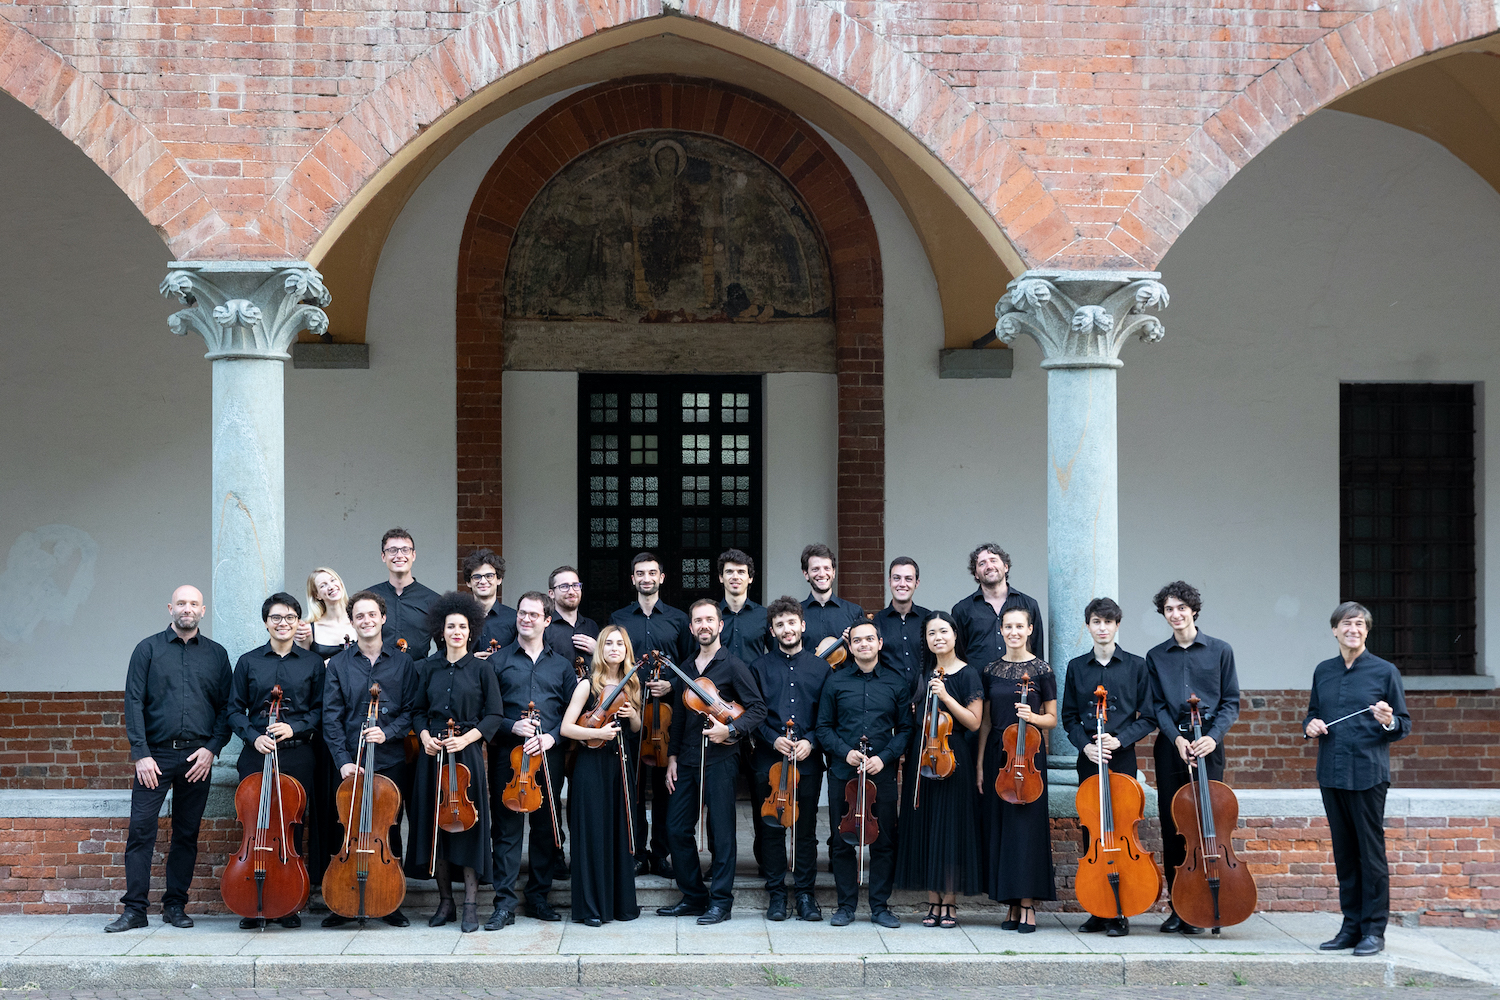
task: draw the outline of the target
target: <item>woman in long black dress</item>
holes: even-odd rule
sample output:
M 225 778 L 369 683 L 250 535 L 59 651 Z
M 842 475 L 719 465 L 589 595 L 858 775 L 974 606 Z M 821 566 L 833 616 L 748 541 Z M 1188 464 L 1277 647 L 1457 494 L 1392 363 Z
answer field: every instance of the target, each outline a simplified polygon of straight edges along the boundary
M 1011 904 L 1002 928 L 1030 934 L 1036 930 L 1035 901 L 1056 899 L 1050 836 L 1045 738 L 1026 747 L 1043 779 L 1042 796 L 1024 806 L 1008 803 L 996 792 L 995 783 L 1002 765 L 1011 765 L 1003 746 L 1003 734 L 1010 725 L 1029 723 L 1045 733 L 1057 727 L 1057 679 L 1048 662 L 1031 655 L 1027 645 L 1034 628 L 1029 610 L 1017 607 L 1003 611 L 1000 629 L 1006 649 L 1002 658 L 984 667 L 985 701 L 980 736 L 980 768 L 987 893 L 994 901 Z M 1024 701 L 1018 695 L 1024 674 L 1030 678 L 1030 689 Z
M 613 624 L 599 633 L 590 672 L 576 687 L 561 726 L 561 736 L 580 742 L 568 800 L 569 825 L 573 838 L 571 920 L 596 928 L 611 920 L 635 920 L 640 914 L 635 891 L 635 864 L 630 843 L 630 822 L 638 804 L 628 799 L 633 782 L 625 782 L 624 775 L 632 772 L 641 724 L 641 682 L 638 675 L 629 679 L 615 721 L 597 730 L 577 725 L 580 716 L 593 709 L 616 687 L 634 660 L 629 635 Z M 604 745 L 592 749 L 583 740 L 606 738 Z
M 957 928 L 958 922 L 954 910 L 957 894 L 974 895 L 981 891 L 982 868 L 980 863 L 976 783 L 975 734 L 981 722 L 982 685 L 976 668 L 967 665 L 956 656 L 957 628 L 954 620 L 947 612 L 933 611 L 923 623 L 927 665 L 914 704 L 914 734 L 907 760 L 898 842 L 897 886 L 902 889 L 927 890 L 930 910 L 921 923 L 927 927 Z M 952 717 L 953 724 L 948 743 L 956 763 L 953 772 L 944 780 L 922 775 L 914 762 L 918 759 L 930 700 L 935 697 L 940 711 Z
M 483 744 L 493 739 L 502 723 L 502 698 L 494 669 L 471 653 L 484 622 L 484 612 L 476 600 L 466 593 L 448 592 L 435 601 L 429 613 L 428 629 L 441 650 L 418 664 L 420 686 L 412 719 L 425 752 L 416 762 L 412 800 L 407 807 L 412 829 L 405 865 L 406 875 L 417 879 L 436 878 L 441 903 L 428 924 L 436 928 L 457 918 L 453 894 L 453 878 L 461 868 L 464 890 L 461 930 L 467 934 L 478 930 L 477 893 L 479 883 L 491 884 L 493 875 L 489 804 Z M 468 797 L 478 818 L 472 827 L 457 834 L 436 828 L 438 793 L 445 780 L 438 770 L 437 755 L 440 748 L 469 769 Z M 452 719 L 454 735 L 444 735 Z

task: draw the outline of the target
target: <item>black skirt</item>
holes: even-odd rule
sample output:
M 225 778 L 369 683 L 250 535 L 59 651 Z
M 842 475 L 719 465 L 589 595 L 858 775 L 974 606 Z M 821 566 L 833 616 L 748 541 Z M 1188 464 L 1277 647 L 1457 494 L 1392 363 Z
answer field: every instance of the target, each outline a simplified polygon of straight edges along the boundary
M 480 740 L 464 748 L 457 756 L 458 762 L 468 768 L 470 774 L 468 797 L 473 803 L 477 819 L 471 828 L 460 833 L 437 830 L 436 858 L 455 866 L 474 869 L 481 884 L 493 881 L 493 861 L 488 786 L 483 750 L 484 741 Z M 446 770 L 440 780 L 436 758 L 423 751 L 413 765 L 414 775 L 412 800 L 407 803 L 411 834 L 404 864 L 406 875 L 418 879 L 432 878 L 428 868 L 433 859 L 433 838 L 439 781 L 446 782 Z
M 1051 847 L 1045 743 L 1036 748 L 1034 761 L 1043 776 L 1043 794 L 1030 804 L 1016 805 L 1004 801 L 995 790 L 995 780 L 1006 757 L 1000 738 L 1003 734 L 996 728 L 992 733 L 985 753 L 984 780 L 982 791 L 982 824 L 985 847 L 985 891 L 990 898 L 1000 903 L 1016 903 L 1025 897 L 1038 901 L 1055 900 L 1055 878 Z
M 619 741 L 613 740 L 594 750 L 580 743 L 566 806 L 572 839 L 571 884 L 571 916 L 575 923 L 592 918 L 603 921 L 635 919 L 641 912 L 636 900 L 634 867 L 626 809 L 626 792 L 621 778 Z M 629 755 L 630 770 L 634 770 L 634 754 Z
M 921 733 L 914 740 L 903 770 L 902 808 L 899 825 L 896 888 L 973 896 L 981 891 L 983 870 L 979 854 L 980 842 L 977 810 L 976 765 L 970 740 L 957 729 L 948 740 L 955 759 L 955 770 L 945 779 L 920 777 L 916 763 Z

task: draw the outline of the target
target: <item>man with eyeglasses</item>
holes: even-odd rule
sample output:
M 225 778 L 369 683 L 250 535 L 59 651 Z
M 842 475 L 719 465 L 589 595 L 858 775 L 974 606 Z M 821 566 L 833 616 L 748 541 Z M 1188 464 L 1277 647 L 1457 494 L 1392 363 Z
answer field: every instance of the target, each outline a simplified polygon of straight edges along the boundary
M 436 592 L 417 581 L 412 573 L 415 557 L 414 539 L 405 528 L 395 527 L 385 532 L 381 541 L 381 559 L 388 569 L 389 579 L 366 589 L 380 596 L 386 604 L 387 619 L 382 632 L 382 638 L 387 648 L 394 650 L 398 639 L 406 639 L 406 651 L 415 661 L 425 658 L 430 650 L 431 638 L 427 631 L 427 617 L 431 606 L 438 596 Z
M 544 801 L 540 809 L 530 813 L 529 877 L 524 890 L 530 915 L 542 921 L 557 921 L 562 918 L 547 900 L 561 854 L 553 832 L 554 815 L 560 824 L 566 820 L 559 799 L 564 772 L 560 736 L 561 721 L 578 681 L 571 662 L 546 647 L 544 636 L 550 617 L 550 602 L 544 593 L 531 591 L 521 595 L 517 605 L 517 640 L 489 659 L 497 674 L 502 697 L 504 722 L 488 750 L 488 771 L 491 805 L 494 870 L 494 911 L 484 926 L 487 931 L 499 930 L 514 922 L 518 897 L 514 887 L 520 872 L 521 849 L 528 824 L 526 816 L 503 805 L 503 791 L 514 775 L 511 763 L 512 750 L 524 744 L 527 755 L 545 754 L 552 785 L 543 784 Z M 529 705 L 534 705 L 540 719 L 536 723 L 525 717 Z
M 299 781 L 309 798 L 302 822 L 293 827 L 293 845 L 309 862 L 325 856 L 320 845 L 302 846 L 304 828 L 317 838 L 318 817 L 326 804 L 314 801 L 316 766 L 313 738 L 321 723 L 324 664 L 321 656 L 292 642 L 303 610 L 298 600 L 286 592 L 277 592 L 264 601 L 261 614 L 269 636 L 268 642 L 240 657 L 232 674 L 229 703 L 229 726 L 244 742 L 237 764 L 240 779 L 261 772 L 265 755 L 276 749 L 280 771 Z M 281 687 L 281 709 L 276 724 L 268 721 L 273 689 Z M 238 924 L 242 930 L 265 926 L 263 918 L 243 917 Z M 295 913 L 278 919 L 281 926 L 291 928 L 301 926 L 301 916 Z M 320 882 L 323 872 L 309 869 L 313 884 Z
M 476 658 L 488 659 L 491 641 L 497 642 L 500 649 L 509 645 L 516 640 L 515 609 L 501 603 L 500 598 L 505 569 L 504 559 L 487 548 L 480 548 L 469 554 L 463 561 L 461 567 L 462 575 L 485 614 L 484 623 L 474 647 Z
M 554 614 L 544 636 L 549 649 L 572 662 L 578 657 L 584 657 L 586 665 L 591 662 L 600 629 L 596 622 L 581 614 L 582 589 L 581 578 L 576 568 L 566 565 L 553 569 L 548 578 L 548 595 L 554 605 Z

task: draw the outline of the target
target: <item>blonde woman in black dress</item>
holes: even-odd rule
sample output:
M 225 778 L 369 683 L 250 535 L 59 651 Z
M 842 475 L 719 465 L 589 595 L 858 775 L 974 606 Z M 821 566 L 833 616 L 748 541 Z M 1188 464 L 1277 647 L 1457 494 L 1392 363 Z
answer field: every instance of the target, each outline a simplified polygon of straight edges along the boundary
M 922 923 L 925 927 L 957 928 L 958 922 L 954 910 L 957 894 L 974 895 L 981 891 L 982 873 L 977 805 L 975 735 L 982 719 L 982 685 L 977 669 L 957 659 L 957 626 L 948 612 L 934 611 L 923 621 L 927 666 L 915 694 L 912 744 L 907 756 L 898 839 L 897 887 L 928 892 L 929 910 Z M 947 779 L 922 777 L 915 763 L 923 742 L 923 721 L 929 696 L 936 695 L 942 711 L 952 716 L 953 726 L 948 741 L 956 765 Z
M 1050 837 L 1045 736 L 1058 722 L 1056 676 L 1048 663 L 1029 652 L 1028 643 L 1034 629 L 1028 609 L 1014 606 L 1001 613 L 1001 634 L 1006 647 L 1002 658 L 983 668 L 985 697 L 980 737 L 980 763 L 986 892 L 994 901 L 1011 904 L 1002 928 L 1029 934 L 1036 930 L 1035 901 L 1056 899 Z M 1003 744 L 1003 734 L 1010 725 L 1028 723 L 1044 732 L 1044 738 L 1025 748 L 1043 777 L 1043 794 L 1024 806 L 1007 803 L 996 793 L 995 782 L 1001 765 L 1010 766 Z M 1018 695 L 1023 675 L 1029 676 L 1031 687 L 1025 701 Z
M 627 812 L 627 795 L 633 793 L 622 778 L 621 760 L 633 778 L 641 725 L 641 681 L 638 673 L 629 680 L 614 721 L 599 729 L 587 729 L 577 724 L 580 716 L 593 709 L 617 685 L 633 663 L 633 650 L 627 633 L 617 625 L 606 626 L 598 636 L 589 673 L 576 687 L 560 727 L 562 737 L 578 741 L 578 755 L 570 781 L 568 820 L 573 839 L 571 920 L 595 928 L 611 920 L 635 920 L 640 912 L 635 893 L 635 864 L 630 845 L 629 821 L 639 808 L 633 799 Z M 604 745 L 591 749 L 584 740 L 606 738 Z

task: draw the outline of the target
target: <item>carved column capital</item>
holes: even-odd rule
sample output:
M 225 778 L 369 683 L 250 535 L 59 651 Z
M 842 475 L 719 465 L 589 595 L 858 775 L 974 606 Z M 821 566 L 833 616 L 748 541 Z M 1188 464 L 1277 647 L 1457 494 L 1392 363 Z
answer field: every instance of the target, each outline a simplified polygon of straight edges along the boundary
M 190 262 L 174 261 L 159 290 L 164 297 L 175 297 L 188 307 L 169 316 L 169 328 L 179 336 L 195 330 L 207 342 L 207 359 L 246 358 L 288 361 L 288 348 L 303 328 L 321 336 L 329 323 L 323 308 L 332 301 L 318 271 L 302 261 L 230 261 Z
M 1164 327 L 1154 313 L 1169 306 L 1169 296 L 1157 272 L 1083 271 L 1040 271 L 1032 270 L 1011 281 L 996 307 L 996 336 L 1008 346 L 1022 332 L 1035 339 L 1044 352 L 1043 368 L 1121 368 L 1119 353 L 1126 340 L 1133 335 L 1150 344 L 1163 339 Z

